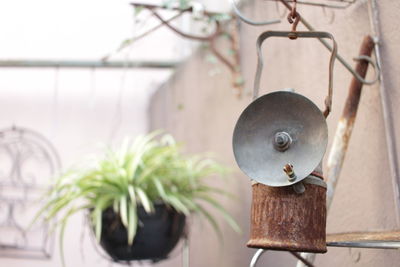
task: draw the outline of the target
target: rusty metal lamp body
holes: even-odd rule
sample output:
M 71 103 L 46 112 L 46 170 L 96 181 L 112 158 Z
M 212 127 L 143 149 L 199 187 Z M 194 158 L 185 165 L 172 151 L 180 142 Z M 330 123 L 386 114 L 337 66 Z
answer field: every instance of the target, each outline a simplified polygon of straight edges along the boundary
M 323 181 L 321 163 L 327 146 L 328 134 L 326 120 L 331 108 L 333 82 L 333 66 L 337 49 L 335 40 L 331 34 L 324 32 L 293 32 L 269 31 L 261 34 L 257 41 L 258 62 L 254 88 L 254 101 L 243 111 L 236 124 L 233 136 L 233 148 L 236 161 L 243 172 L 253 180 L 252 187 L 251 234 L 248 247 L 297 252 L 307 252 L 322 253 L 326 252 L 326 185 Z M 328 95 L 325 101 L 325 109 L 322 113 L 319 108 L 307 98 L 294 92 L 280 91 L 270 93 L 258 98 L 258 94 L 263 64 L 261 48 L 263 41 L 270 37 L 284 37 L 292 39 L 301 38 L 332 38 L 334 48 L 332 52 L 329 67 L 329 80 Z

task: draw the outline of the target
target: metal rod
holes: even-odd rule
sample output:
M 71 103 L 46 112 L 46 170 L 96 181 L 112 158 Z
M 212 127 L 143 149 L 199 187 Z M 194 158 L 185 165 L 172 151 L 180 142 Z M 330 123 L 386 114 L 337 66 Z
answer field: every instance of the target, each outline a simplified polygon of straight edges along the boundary
M 396 207 L 396 217 L 397 225 L 400 225 L 400 172 L 398 164 L 399 162 L 398 158 L 396 136 L 392 110 L 390 104 L 390 97 L 389 92 L 385 86 L 382 69 L 382 59 L 380 51 L 381 46 L 380 41 L 381 32 L 380 34 L 379 12 L 376 0 L 370 0 L 368 5 L 372 31 L 374 35 L 375 43 L 375 55 L 378 67 L 380 71 L 379 81 L 380 95 L 385 131 L 387 151 L 388 155 L 390 170 L 392 178 L 392 182 Z
M 0 60 L 0 68 L 56 68 L 60 67 L 65 68 L 106 68 L 110 69 L 127 68 L 157 69 L 168 69 L 177 67 L 179 63 L 178 61 L 93 61 L 71 60 Z
M 189 267 L 190 265 L 190 251 L 189 242 L 189 238 L 187 233 L 185 233 L 185 235 L 183 239 L 182 257 L 182 267 Z
M 176 7 L 169 7 L 165 5 L 159 5 L 151 4 L 136 2 L 132 2 L 130 3 L 132 6 L 143 7 L 150 9 L 161 9 L 178 11 L 182 11 L 187 12 L 185 11 L 192 12 L 193 12 L 193 7 L 184 8 Z M 204 11 L 204 14 L 208 16 L 213 16 L 223 14 L 220 12 L 214 12 Z
M 289 252 L 306 266 L 309 267 L 314 267 L 313 263 L 302 257 L 302 256 L 295 252 Z
M 250 263 L 249 267 L 255 267 L 259 259 L 263 253 L 267 251 L 267 250 L 262 249 L 258 249 L 254 255 Z
M 343 4 L 341 5 L 336 5 L 319 2 L 314 2 L 297 0 L 297 4 L 301 5 L 316 6 L 326 8 L 341 9 L 345 9 L 347 8 L 355 2 L 356 1 L 329 1 L 332 2 L 340 2 Z M 292 0 L 284 0 L 285 2 L 290 3 L 295 2 Z M 279 1 L 277 0 L 264 0 L 267 1 Z
M 327 243 L 327 246 L 334 247 L 342 247 L 361 248 L 382 249 L 400 249 L 400 242 L 398 241 L 394 242 L 382 241 L 383 242 L 375 241 L 371 242 L 363 241 L 357 241 L 353 242 L 349 241 L 347 242 L 331 242 Z
M 335 190 L 340 174 L 345 157 L 355 121 L 360 100 L 362 87 L 364 85 L 354 77 L 353 78 L 350 85 L 349 91 L 341 117 L 339 120 L 330 153 L 329 154 L 327 162 L 327 182 L 328 186 L 327 197 L 327 209 L 329 209 L 332 202 Z M 374 46 L 374 42 L 371 36 L 366 36 L 363 41 L 360 51 L 360 56 L 371 56 Z M 366 75 L 369 64 L 365 61 L 359 61 L 356 66 L 356 70 L 362 78 L 366 76 Z
M 394 231 L 374 232 L 357 232 L 343 233 L 331 234 L 327 235 L 327 246 L 342 247 L 366 248 L 387 249 L 400 249 L 400 233 L 399 229 Z
M 361 77 L 359 75 L 351 66 L 350 64 L 346 62 L 344 58 L 339 54 L 337 54 L 336 57 L 342 65 L 360 81 L 365 84 L 369 85 L 373 84 L 379 79 L 379 75 L 377 74 L 375 79 L 371 81 L 367 81 Z M 309 31 L 315 31 L 315 28 L 305 20 L 303 16 L 301 16 L 300 21 Z M 332 52 L 333 47 L 325 40 L 321 38 L 319 40 L 328 50 Z M 279 0 L 287 9 L 291 10 L 291 6 L 284 0 Z

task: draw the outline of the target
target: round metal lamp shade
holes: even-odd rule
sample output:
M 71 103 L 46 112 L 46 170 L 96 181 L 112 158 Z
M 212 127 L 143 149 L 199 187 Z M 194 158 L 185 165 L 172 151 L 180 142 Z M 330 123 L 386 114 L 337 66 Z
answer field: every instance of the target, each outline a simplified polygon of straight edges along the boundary
M 270 186 L 287 186 L 299 182 L 312 173 L 322 160 L 327 146 L 328 132 L 326 121 L 323 115 L 317 106 L 307 98 L 299 94 L 285 91 L 277 91 L 260 97 L 254 101 L 243 111 L 236 124 L 233 136 L 233 149 L 236 161 L 242 171 L 248 176 L 258 182 Z M 295 179 L 291 179 L 282 169 L 288 164 L 292 165 Z

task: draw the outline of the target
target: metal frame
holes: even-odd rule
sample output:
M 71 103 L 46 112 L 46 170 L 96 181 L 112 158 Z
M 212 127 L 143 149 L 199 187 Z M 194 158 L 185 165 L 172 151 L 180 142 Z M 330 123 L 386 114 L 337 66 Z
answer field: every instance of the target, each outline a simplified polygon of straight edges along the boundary
M 258 59 L 256 74 L 254 84 L 253 99 L 257 99 L 260 86 L 260 83 L 263 66 L 264 65 L 263 60 L 261 47 L 263 42 L 268 38 L 272 37 L 276 37 L 293 38 L 294 35 L 296 39 L 299 38 L 316 38 L 318 39 L 327 38 L 331 39 L 333 43 L 333 47 L 331 51 L 331 55 L 329 65 L 329 77 L 328 94 L 325 100 L 325 109 L 324 113 L 325 119 L 329 114 L 331 109 L 333 89 L 333 72 L 334 62 L 337 55 L 337 44 L 334 38 L 330 33 L 326 32 L 296 32 L 274 31 L 268 31 L 261 34 L 258 38 L 256 44 Z
M 139 68 L 146 69 L 169 69 L 177 67 L 179 63 L 178 61 L 94 61 L 72 60 L 0 60 L 0 67 L 5 68 L 71 68 L 95 68 L 116 69 L 120 68 L 125 69 Z
M 10 237 L 13 237 L 0 242 L 0 256 L 4 257 L 38 259 L 47 259 L 51 257 L 53 249 L 54 238 L 48 234 L 48 230 L 51 226 L 51 222 L 41 221 L 26 230 L 16 216 L 16 208 L 20 206 L 23 210 L 27 204 L 35 203 L 38 199 L 48 188 L 45 183 L 40 183 L 43 176 L 37 176 L 35 172 L 26 172 L 25 166 L 34 163 L 41 163 L 40 167 L 44 167 L 49 171 L 50 179 L 60 170 L 61 166 L 59 157 L 55 149 L 49 141 L 39 134 L 30 130 L 13 126 L 13 127 L 0 130 L 0 147 L 5 156 L 9 158 L 10 164 L 9 169 L 3 169 L 0 173 L 0 204 L 8 208 L 8 212 L 4 219 L 0 223 L 0 234 L 4 236 L 1 231 L 7 231 L 10 235 L 10 229 L 16 233 Z M 35 234 L 40 234 L 40 244 L 36 242 L 39 236 Z

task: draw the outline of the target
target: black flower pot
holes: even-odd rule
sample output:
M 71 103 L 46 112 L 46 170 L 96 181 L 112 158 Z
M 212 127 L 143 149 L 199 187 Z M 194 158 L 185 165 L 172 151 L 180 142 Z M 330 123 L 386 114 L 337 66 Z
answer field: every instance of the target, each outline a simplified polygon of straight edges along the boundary
M 186 216 L 163 204 L 155 204 L 155 212 L 147 214 L 141 205 L 137 209 L 139 224 L 132 246 L 128 246 L 127 229 L 123 225 L 118 214 L 115 213 L 112 208 L 108 208 L 103 212 L 102 221 L 101 239 L 100 244 L 114 261 L 151 260 L 156 261 L 166 259 L 178 242 L 184 231 Z

